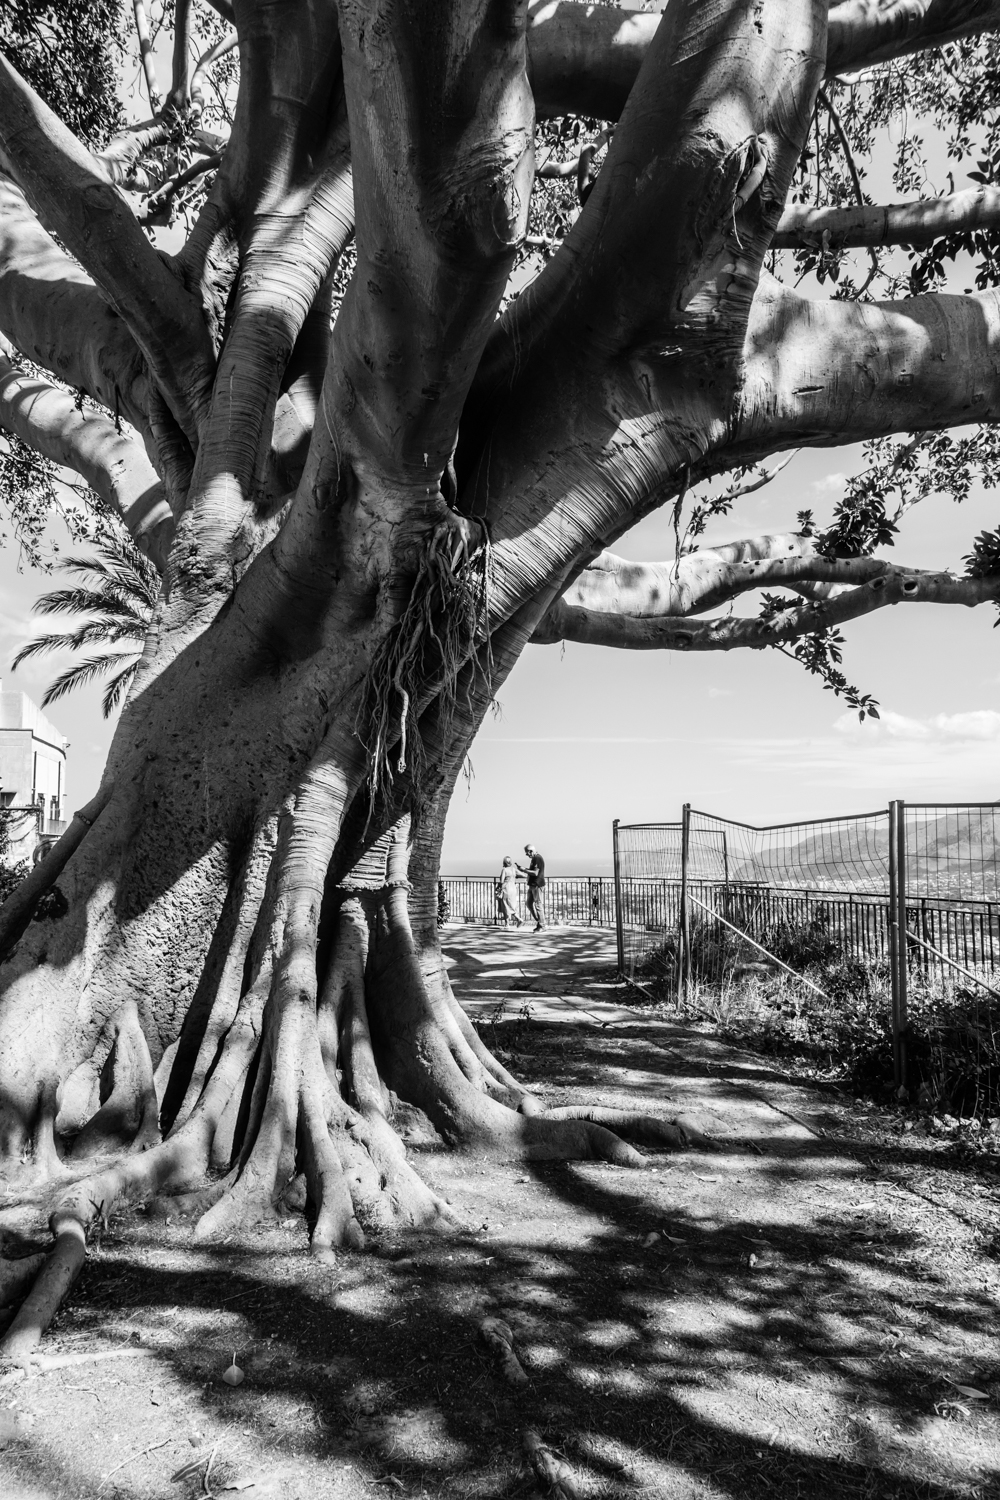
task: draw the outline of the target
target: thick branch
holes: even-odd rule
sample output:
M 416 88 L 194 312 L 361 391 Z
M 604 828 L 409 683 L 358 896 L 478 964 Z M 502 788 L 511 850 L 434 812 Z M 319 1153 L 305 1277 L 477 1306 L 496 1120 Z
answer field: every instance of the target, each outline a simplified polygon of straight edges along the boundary
M 644 58 L 663 18 L 658 13 L 637 13 L 565 0 L 536 0 L 532 6 L 528 40 L 532 84 L 539 119 L 570 114 L 617 120 L 635 83 Z M 826 67 L 827 75 L 846 72 L 936 46 L 972 34 L 1000 28 L 999 0 L 867 0 L 848 0 L 830 10 Z
M 525 228 L 533 169 L 533 105 L 527 84 L 524 30 L 515 0 L 496 5 L 425 2 L 397 10 L 376 39 L 365 6 L 347 6 L 341 20 L 356 185 L 358 269 L 338 324 L 335 346 L 341 343 L 359 405 L 367 408 L 364 441 L 373 453 L 384 447 L 392 465 L 435 485 L 450 457 L 463 404 Z
M 191 0 L 175 0 L 174 30 L 172 60 L 172 81 L 169 101 L 175 109 L 183 110 L 188 103 L 190 92 L 190 34 L 193 15 Z
M 123 197 L 102 174 L 94 159 L 4 58 L 0 57 L 0 153 L 44 224 L 58 236 L 90 274 L 134 336 L 174 416 L 192 441 L 196 439 L 196 423 L 210 392 L 214 363 L 213 352 L 199 308 L 147 239 Z
M 162 572 L 173 529 L 173 517 L 161 484 L 139 440 L 117 430 L 113 422 L 98 414 L 83 414 L 71 393 L 18 370 L 7 358 L 0 353 L 0 427 L 16 435 L 42 456 L 76 471 L 122 519 L 135 540 Z
M 746 539 L 725 546 L 698 550 L 666 563 L 632 563 L 609 552 L 602 552 L 564 592 L 554 608 L 566 607 L 635 618 L 683 617 L 712 609 L 745 592 L 766 586 L 791 587 L 807 583 L 841 585 L 862 583 L 892 571 L 889 563 L 873 558 L 830 559 L 819 554 L 812 539 L 798 534 L 782 534 Z M 535 638 L 546 635 L 548 627 L 543 619 Z
M 447 515 L 444 494 L 466 398 L 524 232 L 533 175 L 533 106 L 527 82 L 523 10 L 517 0 L 418 1 L 388 8 L 384 24 L 372 27 L 368 7 L 351 2 L 339 10 L 357 218 L 357 266 L 334 329 L 328 373 L 307 466 L 281 540 L 281 564 L 289 579 L 312 573 L 323 556 L 331 563 L 344 544 L 333 536 L 347 504 L 365 495 L 366 526 L 376 517 L 387 525 L 381 536 L 411 562 L 413 542 Z M 368 556 L 363 587 L 368 590 L 377 565 Z
M 762 265 L 812 113 L 825 41 L 825 10 L 818 4 L 797 7 L 680 4 L 666 12 L 592 193 L 560 252 L 505 313 L 488 351 L 460 448 L 463 509 L 489 518 L 506 595 L 490 606 L 501 619 L 558 582 L 662 498 L 666 490 L 723 440 L 740 387 L 745 333 Z
M 149 380 L 142 357 L 123 321 L 110 309 L 92 282 L 46 234 L 16 185 L 0 174 L 0 329 L 24 355 L 70 385 L 81 389 L 113 412 L 119 412 L 143 432 L 148 428 Z
M 772 242 L 774 249 L 827 246 L 831 248 L 891 245 L 924 246 L 945 235 L 982 230 L 994 230 L 1000 227 L 1000 188 L 978 187 L 939 198 L 892 205 L 867 205 L 844 208 L 817 208 L 802 204 L 789 205 L 784 212 Z
M 758 291 L 748 334 L 742 409 L 732 431 L 736 451 L 774 452 L 797 443 L 824 446 L 849 443 L 897 432 L 935 430 L 961 424 L 1000 419 L 1000 292 L 996 288 L 975 296 L 935 294 L 885 303 L 811 302 L 772 281 Z
M 202 432 L 192 490 L 197 498 L 178 538 L 195 567 L 199 591 L 211 566 L 226 591 L 232 586 L 232 562 L 243 563 L 258 547 L 257 517 L 275 497 L 267 475 L 275 410 L 289 358 L 299 335 L 353 230 L 354 207 L 337 13 L 330 7 L 257 5 L 241 15 L 242 68 L 233 131 L 211 195 L 211 206 L 197 230 L 199 246 L 184 254 L 188 270 L 197 270 L 203 286 L 220 269 L 216 253 L 239 242 L 239 274 L 234 288 L 225 281 L 227 333 L 220 355 L 210 414 Z
M 535 643 L 548 644 L 564 641 L 637 650 L 726 651 L 739 648 L 757 649 L 777 646 L 828 629 L 896 603 L 928 603 L 973 606 L 1000 599 L 1000 578 L 985 579 L 957 577 L 947 572 L 929 573 L 884 565 L 884 573 L 867 584 L 837 593 L 834 597 L 779 612 L 771 618 L 724 618 L 701 621 L 684 621 L 674 618 L 640 619 L 583 609 L 557 602 L 546 617 L 544 631 L 533 636 Z
M 133 9 L 141 60 L 150 108 L 155 112 L 160 109 L 160 101 L 157 87 L 148 20 L 144 0 L 133 0 Z

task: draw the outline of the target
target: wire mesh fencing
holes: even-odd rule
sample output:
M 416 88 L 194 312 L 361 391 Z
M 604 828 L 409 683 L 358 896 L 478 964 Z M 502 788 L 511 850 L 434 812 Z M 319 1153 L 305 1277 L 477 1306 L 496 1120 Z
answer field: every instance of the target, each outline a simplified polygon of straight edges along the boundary
M 724 996 L 753 984 L 791 995 L 794 1007 L 818 997 L 831 1009 L 879 997 L 891 1042 L 896 1085 L 905 1087 L 909 1051 L 922 1078 L 947 1070 L 945 1055 L 963 1054 L 971 1093 L 996 1098 L 1000 1089 L 1000 805 L 905 804 L 896 800 L 885 809 L 857 815 L 759 827 L 685 807 L 681 824 L 615 826 L 619 967 L 628 978 L 657 977 L 679 1000 L 696 993 Z

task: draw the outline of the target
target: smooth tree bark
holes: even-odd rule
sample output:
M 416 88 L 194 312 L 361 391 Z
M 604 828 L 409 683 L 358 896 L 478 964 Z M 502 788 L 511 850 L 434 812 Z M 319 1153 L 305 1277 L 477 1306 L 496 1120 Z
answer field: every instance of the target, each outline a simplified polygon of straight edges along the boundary
M 661 16 L 509 0 L 343 0 L 213 4 L 239 38 L 239 91 L 229 137 L 198 138 L 218 168 L 181 252 L 156 252 L 120 190 L 176 129 L 199 127 L 206 59 L 191 67 L 182 6 L 171 90 L 163 101 L 147 68 L 152 118 L 91 156 L 6 62 L 0 70 L 0 427 L 86 478 L 163 570 L 163 592 L 97 798 L 0 917 L 0 1152 L 50 1184 L 57 1251 L 7 1349 L 25 1353 L 77 1268 L 88 1222 L 127 1201 L 191 1215 L 198 1239 L 220 1238 L 287 1205 L 305 1207 L 317 1255 L 363 1244 L 367 1234 L 448 1220 L 449 1212 L 413 1171 L 394 1123 L 400 1100 L 423 1111 L 449 1145 L 493 1158 L 597 1157 L 640 1166 L 638 1151 L 700 1141 L 690 1121 L 544 1107 L 486 1049 L 452 994 L 437 935 L 436 887 L 447 804 L 471 739 L 526 643 L 568 639 L 692 649 L 793 640 L 884 604 L 915 598 L 972 604 L 997 595 L 995 579 L 919 573 L 866 556 L 838 556 L 806 534 L 762 537 L 638 568 L 606 550 L 640 517 L 704 479 L 789 448 L 940 428 L 997 415 L 996 296 L 812 304 L 763 270 L 776 234 L 917 237 L 862 218 L 827 225 L 785 205 L 824 76 L 1000 25 L 996 5 L 827 5 L 821 0 L 672 0 Z M 615 120 L 606 160 L 569 235 L 519 297 L 504 303 L 533 199 L 536 119 L 569 110 Z M 795 608 L 763 622 L 689 618 L 768 585 L 797 591 Z

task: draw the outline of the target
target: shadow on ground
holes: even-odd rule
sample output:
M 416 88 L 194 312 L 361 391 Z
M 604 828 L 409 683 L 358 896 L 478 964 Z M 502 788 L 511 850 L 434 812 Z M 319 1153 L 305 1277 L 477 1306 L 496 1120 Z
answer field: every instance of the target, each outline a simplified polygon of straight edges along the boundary
M 997 1493 L 1000 1389 L 997 1277 L 991 1237 L 994 1185 L 972 1165 L 947 1164 L 908 1141 L 874 1147 L 855 1130 L 849 1104 L 760 1076 L 743 1059 L 637 1016 L 612 1028 L 568 1011 L 544 1022 L 516 1013 L 483 1026 L 508 1059 L 552 1103 L 631 1104 L 640 1093 L 660 1107 L 697 1110 L 721 1140 L 718 1154 L 652 1155 L 645 1173 L 595 1164 L 488 1167 L 454 1158 L 426 1141 L 411 1148 L 419 1169 L 464 1217 L 463 1230 L 389 1243 L 328 1270 L 308 1260 L 300 1221 L 262 1231 L 254 1243 L 193 1250 L 183 1224 L 149 1225 L 138 1215 L 111 1224 L 46 1346 L 48 1353 L 133 1348 L 132 1357 L 69 1366 L 0 1391 L 13 1404 L 20 1428 L 0 1454 L 0 1490 L 18 1500 L 219 1496 L 451 1496 L 490 1500 L 535 1493 L 521 1453 L 521 1432 L 530 1426 L 570 1464 L 582 1496 L 723 1500 L 751 1497 L 973 1497 Z M 523 1390 L 508 1386 L 476 1332 L 484 1315 L 506 1319 L 530 1381 Z M 246 1380 L 232 1389 L 221 1378 L 235 1353 Z

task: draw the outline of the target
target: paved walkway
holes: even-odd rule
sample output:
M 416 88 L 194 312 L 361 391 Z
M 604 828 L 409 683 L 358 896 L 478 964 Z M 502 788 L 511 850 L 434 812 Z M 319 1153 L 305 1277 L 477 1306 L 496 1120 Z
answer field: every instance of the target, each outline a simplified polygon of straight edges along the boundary
M 613 1067 L 616 1038 L 635 1041 L 639 1032 L 646 1046 L 673 1059 L 667 1071 L 669 1094 L 658 1102 L 700 1119 L 708 1132 L 719 1139 L 739 1137 L 785 1154 L 837 1133 L 839 1121 L 816 1090 L 797 1085 L 764 1058 L 724 1043 L 708 1031 L 674 1019 L 668 1009 L 622 1003 L 624 997 L 636 994 L 617 980 L 615 934 L 598 928 L 552 928 L 543 933 L 455 923 L 443 933 L 443 947 L 455 993 L 468 1014 L 477 1021 L 513 1019 L 526 1008 L 533 1022 L 557 1022 L 606 1034 L 609 1067 Z M 636 1081 L 647 1092 L 648 1074 Z

